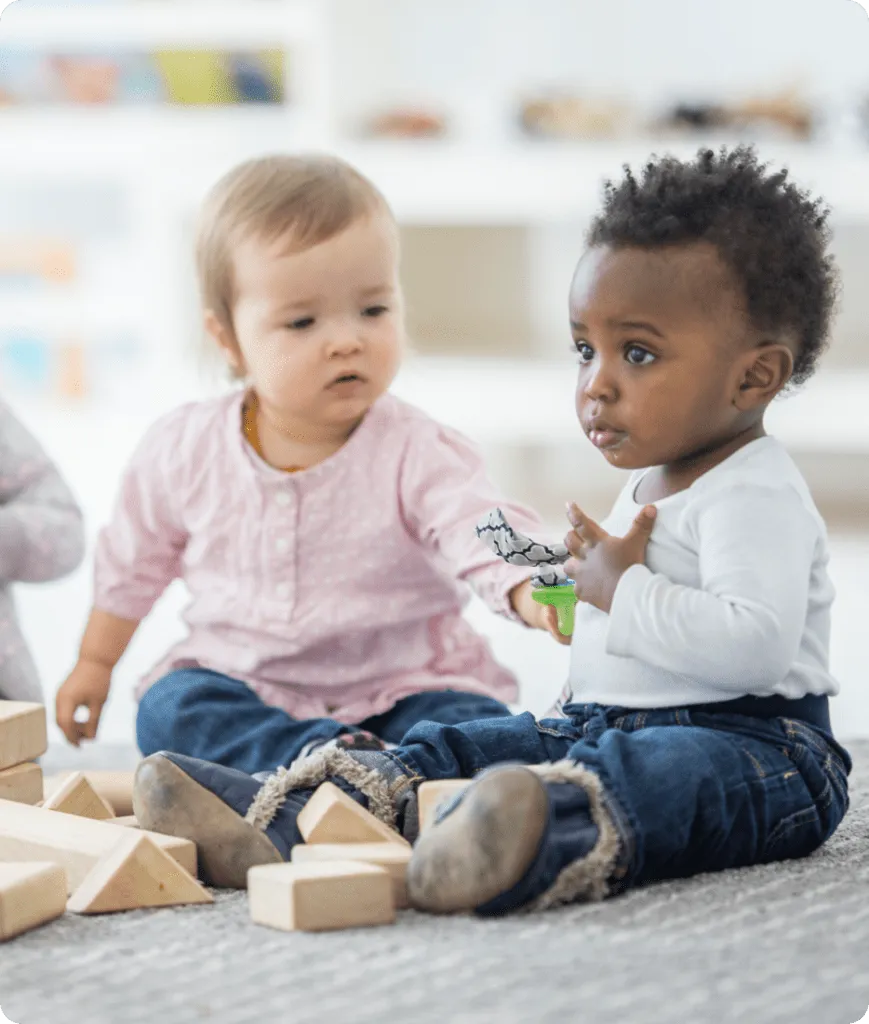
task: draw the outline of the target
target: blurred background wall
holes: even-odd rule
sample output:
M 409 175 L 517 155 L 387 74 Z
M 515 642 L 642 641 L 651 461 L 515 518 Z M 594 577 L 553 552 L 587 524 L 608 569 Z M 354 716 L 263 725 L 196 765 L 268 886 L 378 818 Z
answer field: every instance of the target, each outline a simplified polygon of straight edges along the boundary
M 658 150 L 689 156 L 702 144 L 748 140 L 831 203 L 845 287 L 841 312 L 823 369 L 802 393 L 777 404 L 768 420 L 804 470 L 833 534 L 833 574 L 838 590 L 832 664 L 844 686 L 834 712 L 842 735 L 869 734 L 863 622 L 869 603 L 869 84 L 869 17 L 853 0 L 733 0 L 725 5 L 689 0 L 290 0 L 17 0 L 0 16 L 0 388 L 68 475 L 87 513 L 90 543 L 108 514 L 123 463 L 148 422 L 171 405 L 227 386 L 202 349 L 191 257 L 191 235 L 198 202 L 221 173 L 244 158 L 271 151 L 323 149 L 339 152 L 371 176 L 390 200 L 402 225 L 405 281 L 414 351 L 396 385 L 396 391 L 470 434 L 485 448 L 493 474 L 513 495 L 536 505 L 558 531 L 567 497 L 603 516 L 622 481 L 581 438 L 573 414 L 574 365 L 566 323 L 566 289 L 604 180 Z M 50 698 L 73 662 L 90 595 L 90 561 L 75 576 L 54 585 L 20 589 L 19 606 Z M 473 604 L 468 613 L 522 678 L 524 705 L 541 713 L 561 687 L 568 655 L 544 637 L 525 634 Z M 103 725 L 103 736 L 119 742 L 131 736 L 133 680 L 177 634 L 184 593 L 175 586 L 143 627 L 120 667 Z

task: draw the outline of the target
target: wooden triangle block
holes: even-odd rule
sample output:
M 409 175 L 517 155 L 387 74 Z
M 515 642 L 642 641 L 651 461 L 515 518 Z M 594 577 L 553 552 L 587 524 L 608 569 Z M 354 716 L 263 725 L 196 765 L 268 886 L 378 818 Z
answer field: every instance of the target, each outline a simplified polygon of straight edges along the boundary
M 306 843 L 341 843 L 390 842 L 408 846 L 408 842 L 396 831 L 387 826 L 338 787 L 330 782 L 324 782 L 317 789 L 297 817 L 297 826 Z
M 146 836 L 133 831 L 123 836 L 111 851 L 94 866 L 68 901 L 68 909 L 79 914 L 93 914 L 145 908 L 214 902 L 211 894 L 172 858 L 158 847 Z
M 75 772 L 42 804 L 44 809 L 100 820 L 110 819 L 115 816 L 112 807 L 99 795 L 85 776 L 79 772 Z

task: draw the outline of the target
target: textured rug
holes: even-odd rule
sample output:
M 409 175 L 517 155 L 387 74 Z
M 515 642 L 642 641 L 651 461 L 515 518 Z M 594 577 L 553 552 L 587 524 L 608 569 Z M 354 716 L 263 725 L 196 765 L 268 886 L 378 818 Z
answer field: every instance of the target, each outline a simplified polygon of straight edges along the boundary
M 852 810 L 834 839 L 808 860 L 698 877 L 638 890 L 604 903 L 494 921 L 430 917 L 406 910 L 395 927 L 312 935 L 282 933 L 250 924 L 244 893 L 218 893 L 212 907 L 133 912 L 94 918 L 70 916 L 0 946 L 0 1008 L 15 1024 L 199 1024 L 252 1024 L 325 1022 L 470 1022 L 628 1024 L 855 1024 L 869 1009 L 869 741 L 853 745 Z M 85 767 L 127 766 L 132 752 L 113 753 L 94 748 Z M 46 770 L 68 766 L 68 761 L 48 755 Z

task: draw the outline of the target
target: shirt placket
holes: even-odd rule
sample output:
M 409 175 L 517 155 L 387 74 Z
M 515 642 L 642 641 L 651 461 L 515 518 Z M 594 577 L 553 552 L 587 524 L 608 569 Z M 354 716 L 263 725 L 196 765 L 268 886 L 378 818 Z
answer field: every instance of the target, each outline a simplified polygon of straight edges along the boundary
M 266 542 L 266 555 L 268 560 L 269 600 L 277 617 L 283 620 L 289 618 L 295 605 L 297 593 L 296 578 L 296 564 L 298 497 L 293 481 L 288 480 L 280 485 L 273 498 L 273 510 L 268 519 Z

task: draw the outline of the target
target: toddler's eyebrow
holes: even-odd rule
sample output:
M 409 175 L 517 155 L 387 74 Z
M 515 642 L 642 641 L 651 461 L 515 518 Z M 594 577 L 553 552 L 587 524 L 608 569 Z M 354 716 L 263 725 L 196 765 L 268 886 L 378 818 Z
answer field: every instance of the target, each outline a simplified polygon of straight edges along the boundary
M 622 327 L 645 330 L 653 334 L 662 339 L 666 336 L 656 327 L 652 324 L 644 321 L 626 320 L 621 321 L 611 319 L 606 321 L 609 327 Z M 571 328 L 577 331 L 584 332 L 588 330 L 587 326 L 581 322 L 571 320 Z

